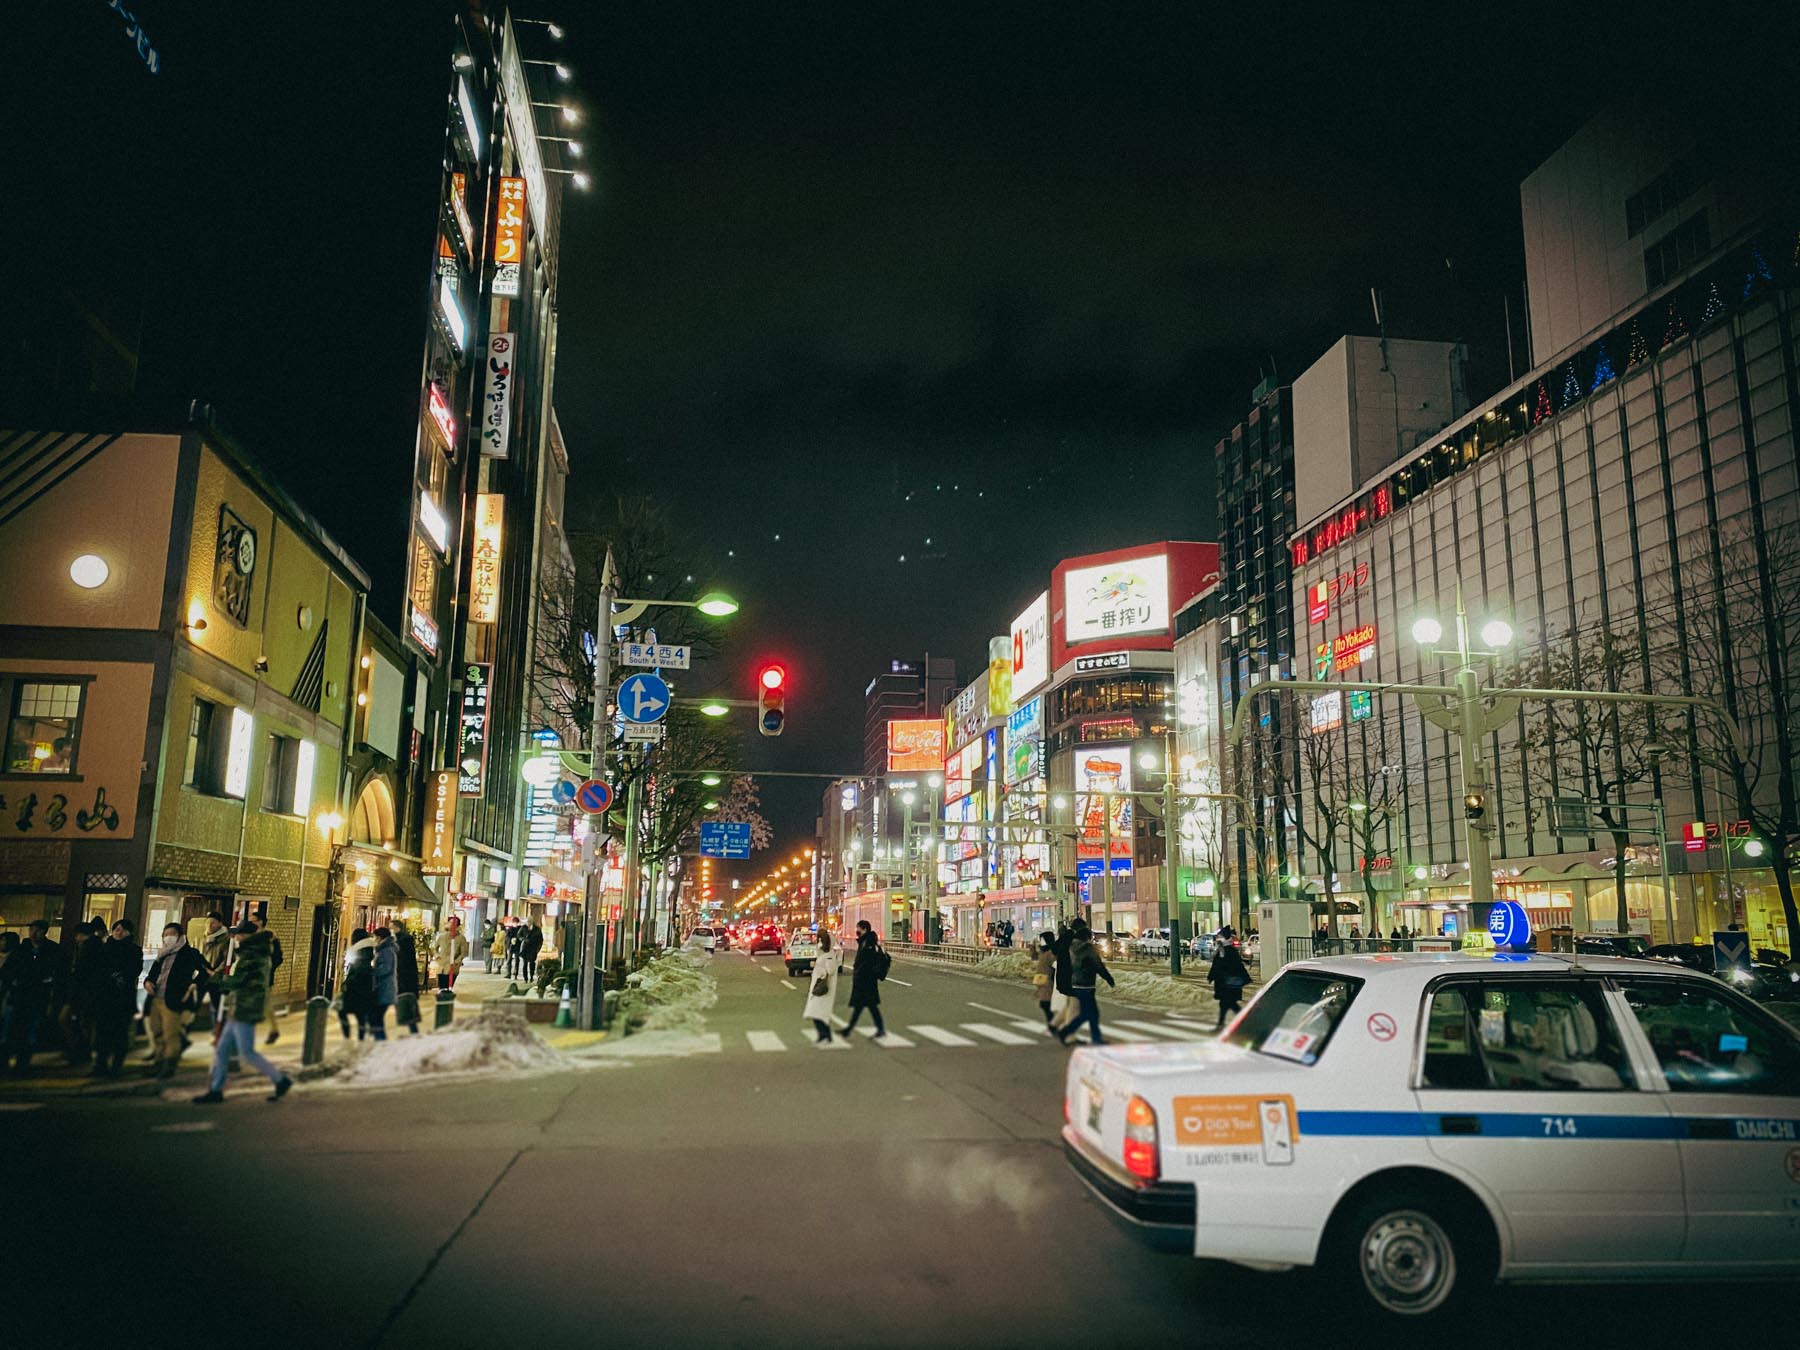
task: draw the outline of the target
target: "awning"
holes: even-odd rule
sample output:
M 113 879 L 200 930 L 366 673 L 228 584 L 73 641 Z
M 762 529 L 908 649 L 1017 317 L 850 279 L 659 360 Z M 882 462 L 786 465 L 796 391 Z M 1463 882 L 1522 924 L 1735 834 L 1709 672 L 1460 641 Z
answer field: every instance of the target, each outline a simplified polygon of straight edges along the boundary
M 400 869 L 389 869 L 389 875 L 412 902 L 425 907 L 436 909 L 444 903 L 443 898 L 436 894 L 421 876 L 403 864 Z

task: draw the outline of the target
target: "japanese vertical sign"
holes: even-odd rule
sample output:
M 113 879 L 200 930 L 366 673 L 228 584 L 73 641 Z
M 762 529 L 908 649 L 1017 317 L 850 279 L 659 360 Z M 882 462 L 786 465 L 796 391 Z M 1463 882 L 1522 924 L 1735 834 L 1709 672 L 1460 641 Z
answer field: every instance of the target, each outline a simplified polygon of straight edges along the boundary
M 501 177 L 494 247 L 495 274 L 491 291 L 495 296 L 517 297 L 519 292 L 524 239 L 525 179 L 517 177 Z
M 487 354 L 479 442 L 483 457 L 503 459 L 507 457 L 510 427 L 510 393 L 514 382 L 515 344 L 514 334 L 503 332 L 490 335 Z
M 500 567 L 503 526 L 504 496 L 496 493 L 477 494 L 471 579 L 470 621 L 476 623 L 496 623 L 498 616 Z
M 425 876 L 450 876 L 452 872 L 459 771 L 455 768 L 435 770 L 428 779 L 422 847 L 421 874 Z
M 458 765 L 459 776 L 458 791 L 462 797 L 479 797 L 484 788 L 491 666 L 486 663 L 467 663 L 464 667 L 464 679 L 461 710 Z

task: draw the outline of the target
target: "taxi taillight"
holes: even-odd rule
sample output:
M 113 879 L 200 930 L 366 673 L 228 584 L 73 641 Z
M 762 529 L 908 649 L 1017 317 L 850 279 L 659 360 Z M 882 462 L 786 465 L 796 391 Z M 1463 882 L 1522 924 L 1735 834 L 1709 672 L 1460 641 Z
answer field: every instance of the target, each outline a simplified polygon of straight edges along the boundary
M 1123 1150 L 1123 1161 L 1127 1171 L 1143 1180 L 1154 1181 L 1159 1177 L 1159 1156 L 1156 1118 L 1153 1110 L 1143 1098 L 1133 1095 L 1126 1108 Z

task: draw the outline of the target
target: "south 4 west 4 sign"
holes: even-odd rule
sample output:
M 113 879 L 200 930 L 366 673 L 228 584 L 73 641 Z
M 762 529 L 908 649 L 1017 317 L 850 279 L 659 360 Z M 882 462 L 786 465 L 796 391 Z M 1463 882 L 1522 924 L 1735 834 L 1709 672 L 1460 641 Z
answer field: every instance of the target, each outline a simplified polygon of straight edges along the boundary
M 686 670 L 690 669 L 690 651 L 686 645 L 668 644 L 648 642 L 626 642 L 621 645 L 621 663 L 626 666 L 656 669 L 660 668 Z

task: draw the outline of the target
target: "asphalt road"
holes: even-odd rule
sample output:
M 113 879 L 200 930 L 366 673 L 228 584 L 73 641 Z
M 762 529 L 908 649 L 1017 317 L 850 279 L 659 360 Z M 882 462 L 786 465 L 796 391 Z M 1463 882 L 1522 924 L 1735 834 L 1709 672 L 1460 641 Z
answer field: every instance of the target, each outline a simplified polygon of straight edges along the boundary
M 1125 1238 L 1065 1168 L 1057 1141 L 1063 1051 L 1031 1027 L 1038 1015 L 1028 990 L 902 961 L 883 992 L 895 1042 L 816 1050 L 799 1019 L 803 980 L 787 980 L 776 957 L 723 953 L 714 959 L 721 997 L 692 1053 L 554 1073 L 357 1090 L 303 1085 L 277 1106 L 253 1092 L 208 1109 L 151 1098 L 6 1099 L 0 1110 L 8 1176 L 0 1206 L 11 1284 L 0 1342 L 25 1346 L 596 1346 L 1091 1346 L 1360 1344 L 1318 1282 L 1151 1254 Z M 1468 1328 L 1459 1345 L 1578 1336 L 1589 1345 L 1749 1344 L 1786 1339 L 1791 1289 L 1506 1291 L 1501 1320 Z M 1107 1008 L 1165 1040 L 1198 1033 L 1159 1014 Z

